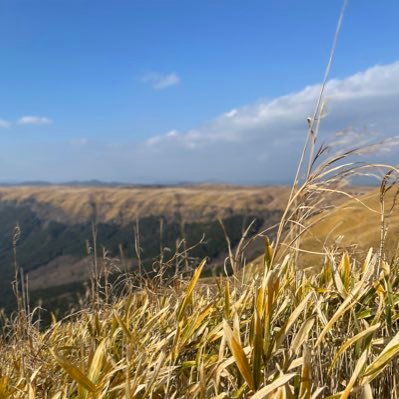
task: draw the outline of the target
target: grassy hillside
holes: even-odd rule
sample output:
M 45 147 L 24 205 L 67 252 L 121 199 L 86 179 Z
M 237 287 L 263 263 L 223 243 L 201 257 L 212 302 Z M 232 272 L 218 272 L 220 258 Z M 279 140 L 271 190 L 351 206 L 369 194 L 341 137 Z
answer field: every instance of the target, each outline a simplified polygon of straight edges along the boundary
M 67 224 L 78 224 L 91 221 L 95 211 L 98 223 L 115 223 L 122 224 L 131 222 L 138 218 L 144 218 L 152 216 L 162 216 L 169 220 L 189 222 L 200 222 L 213 220 L 218 217 L 223 218 L 239 214 L 261 214 L 268 211 L 280 210 L 284 207 L 288 194 L 288 188 L 283 186 L 254 187 L 218 185 L 199 185 L 195 186 L 152 188 L 154 187 L 119 187 L 113 188 L 49 186 L 0 187 L 0 204 L 12 204 L 20 206 L 28 206 L 41 220 L 52 221 Z
M 382 228 L 384 232 L 384 253 L 389 260 L 397 255 L 399 230 L 399 214 L 398 207 L 393 205 L 397 202 L 395 188 L 387 192 L 381 199 L 380 190 L 375 189 L 355 199 L 346 199 L 344 203 L 327 212 L 320 215 L 309 222 L 310 228 L 304 235 L 301 247 L 308 251 L 323 252 L 327 249 L 331 251 L 340 251 L 344 250 L 359 257 L 364 256 L 371 246 L 378 251 L 380 247 Z M 320 260 L 322 257 L 309 254 L 303 254 L 302 259 L 307 262 Z M 381 219 L 381 213 L 385 215 Z
M 134 229 L 139 228 L 140 253 L 144 270 L 152 270 L 152 264 L 162 251 L 166 259 L 174 253 L 178 240 L 186 239 L 185 248 L 199 244 L 204 234 L 204 240 L 190 252 L 190 263 L 207 256 L 215 262 L 208 267 L 208 273 L 222 265 L 227 250 L 224 234 L 217 218 L 222 219 L 233 246 L 238 242 L 246 225 L 256 217 L 252 233 L 260 231 L 263 226 L 271 226 L 278 221 L 287 198 L 288 189 L 284 187 L 255 187 L 209 186 L 149 188 L 121 187 L 96 187 L 34 186 L 29 187 L 0 187 L 0 271 L 3 277 L 0 284 L 3 294 L 0 300 L 0 306 L 14 307 L 9 283 L 13 277 L 13 267 L 12 244 L 14 227 L 18 222 L 21 232 L 17 244 L 17 260 L 20 267 L 28 274 L 33 299 L 43 296 L 50 307 L 49 298 L 81 291 L 83 282 L 89 278 L 94 246 L 93 225 L 95 231 L 97 255 L 100 268 L 112 266 L 113 270 L 137 269 L 137 255 L 135 249 Z M 247 252 L 250 258 L 258 255 L 262 245 L 260 240 Z

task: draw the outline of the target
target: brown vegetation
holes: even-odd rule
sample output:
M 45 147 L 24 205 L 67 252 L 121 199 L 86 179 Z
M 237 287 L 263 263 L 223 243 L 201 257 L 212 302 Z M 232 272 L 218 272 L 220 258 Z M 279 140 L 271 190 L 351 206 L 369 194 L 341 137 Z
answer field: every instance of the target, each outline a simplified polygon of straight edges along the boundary
M 180 217 L 186 222 L 196 222 L 205 221 L 234 214 L 249 214 L 256 215 L 266 211 L 283 209 L 288 198 L 289 188 L 282 186 L 253 187 L 212 185 L 200 186 L 152 188 L 132 188 L 128 187 L 108 188 L 51 186 L 47 187 L 0 187 L 0 202 L 11 203 L 19 205 L 28 205 L 44 220 L 52 220 L 71 224 L 91 221 L 93 213 L 93 206 L 96 206 L 98 222 L 125 222 L 148 216 L 161 216 L 171 219 Z

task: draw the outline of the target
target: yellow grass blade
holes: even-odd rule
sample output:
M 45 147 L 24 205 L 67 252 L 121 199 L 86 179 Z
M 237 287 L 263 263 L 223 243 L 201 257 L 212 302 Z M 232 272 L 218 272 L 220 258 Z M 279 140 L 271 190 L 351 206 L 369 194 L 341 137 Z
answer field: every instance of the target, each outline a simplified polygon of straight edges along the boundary
M 276 338 L 276 341 L 274 346 L 274 350 L 277 350 L 280 346 L 283 341 L 296 320 L 298 319 L 301 314 L 304 310 L 309 300 L 313 294 L 312 292 L 309 292 L 306 296 L 290 315 L 287 321 L 283 327 L 281 329 L 278 334 Z
M 255 308 L 254 315 L 254 323 L 252 345 L 252 364 L 253 378 L 255 389 L 258 388 L 261 381 L 262 366 L 263 346 L 263 341 L 262 322 L 260 318 L 259 314 Z
M 311 355 L 307 347 L 305 346 L 304 350 L 302 370 L 301 374 L 300 389 L 299 397 L 302 399 L 310 399 L 311 391 L 311 383 L 312 385 L 311 377 L 312 379 L 311 372 Z
M 342 278 L 342 282 L 346 291 L 349 292 L 350 290 L 350 269 L 351 269 L 349 256 L 348 253 L 345 253 L 342 258 L 339 266 L 339 270 Z
M 230 318 L 231 308 L 230 286 L 228 279 L 227 281 L 224 288 L 224 316 L 227 320 L 228 319 Z
M 102 370 L 102 366 L 105 354 L 105 347 L 107 343 L 107 339 L 104 339 L 98 346 L 91 361 L 90 368 L 89 367 L 88 379 L 91 381 L 95 384 L 97 383 Z
M 324 391 L 325 387 L 321 387 L 319 388 L 311 395 L 311 399 L 317 399 L 320 394 Z
M 94 383 L 77 367 L 67 359 L 66 359 L 59 355 L 53 352 L 54 357 L 60 365 L 67 373 L 71 378 L 86 390 L 90 392 L 96 392 L 96 387 Z
M 368 353 L 368 349 L 364 350 L 361 356 L 357 362 L 353 373 L 345 389 L 342 393 L 340 397 L 340 399 L 347 399 L 349 396 L 353 387 L 363 368 L 367 360 Z
M 291 373 L 289 374 L 285 374 L 281 376 L 274 381 L 270 384 L 264 387 L 255 393 L 251 398 L 252 399 L 263 399 L 267 398 L 267 396 L 277 389 L 285 384 L 290 380 L 297 374 L 295 373 Z
M 116 312 L 114 312 L 113 316 L 119 325 L 122 329 L 125 334 L 130 340 L 132 339 L 132 335 L 128 327 L 122 319 L 118 316 Z
M 362 390 L 360 395 L 360 399 L 373 399 L 372 389 L 371 388 L 370 384 L 366 384 L 366 385 L 362 387 Z
M 394 345 L 390 345 L 386 347 L 383 351 L 366 369 L 363 374 L 363 377 L 370 377 L 365 380 L 368 384 L 369 383 L 382 372 L 382 371 L 387 365 L 392 358 L 398 354 L 399 350 L 399 342 Z
M 332 278 L 335 286 L 338 292 L 341 296 L 342 298 L 346 298 L 347 294 L 347 289 L 346 291 L 345 286 L 342 280 L 341 274 L 340 274 L 339 270 L 336 265 L 334 260 L 333 258 L 331 262 Z
M 361 290 L 366 284 L 371 276 L 374 269 L 374 262 L 370 261 L 360 281 L 356 285 L 350 293 L 345 299 L 325 326 L 319 336 L 315 344 L 316 348 L 322 342 L 325 336 L 331 329 L 335 322 L 345 314 L 349 309 L 353 307 L 358 296 L 362 294 Z
M 179 307 L 177 313 L 177 319 L 179 322 L 182 318 L 185 310 L 188 304 L 190 303 L 192 296 L 193 291 L 197 283 L 203 268 L 206 263 L 206 259 L 204 259 L 200 264 L 196 270 L 189 284 L 185 293 L 184 298 Z
M 335 355 L 333 359 L 329 368 L 330 372 L 334 366 L 340 355 L 344 352 L 353 344 L 362 338 L 374 332 L 380 328 L 380 323 L 371 326 L 357 334 L 353 337 L 344 342 L 340 348 Z
M 290 350 L 292 353 L 296 353 L 307 339 L 310 331 L 314 325 L 315 319 L 316 318 L 312 317 L 308 319 L 301 325 L 301 326 L 299 330 L 292 341 L 290 346 Z
M 265 242 L 264 261 L 264 265 L 265 269 L 269 268 L 273 255 L 273 250 L 269 240 L 268 237 L 266 237 Z
M 227 393 L 222 393 L 216 396 L 214 396 L 211 398 L 209 399 L 222 399 L 227 398 L 228 394 L 227 396 Z
M 227 322 L 225 321 L 223 326 L 226 339 L 228 345 L 236 362 L 238 368 L 242 376 L 247 383 L 251 390 L 255 391 L 254 383 L 251 371 L 248 362 L 247 358 L 242 347 L 234 335 Z

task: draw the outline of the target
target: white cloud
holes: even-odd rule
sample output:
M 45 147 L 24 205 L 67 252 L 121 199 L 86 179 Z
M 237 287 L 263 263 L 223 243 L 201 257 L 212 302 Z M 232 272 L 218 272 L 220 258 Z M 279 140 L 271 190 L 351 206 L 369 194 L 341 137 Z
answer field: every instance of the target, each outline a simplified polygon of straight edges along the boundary
M 161 90 L 180 84 L 181 80 L 178 74 L 174 72 L 167 74 L 154 73 L 150 73 L 143 76 L 142 81 L 146 82 L 151 84 L 152 88 L 156 90 Z
M 215 181 L 256 183 L 269 182 L 289 182 L 293 176 L 307 131 L 307 117 L 311 116 L 321 85 L 311 85 L 300 91 L 270 100 L 261 101 L 229 111 L 202 125 L 186 131 L 169 131 L 141 142 L 124 142 L 118 147 L 100 142 L 90 143 L 90 151 L 77 151 L 70 147 L 60 150 L 51 144 L 44 150 L 42 141 L 32 152 L 32 144 L 22 148 L 20 142 L 14 150 L 24 159 L 30 159 L 29 165 L 37 165 L 33 178 L 70 180 L 79 176 L 83 179 L 97 178 L 101 179 L 150 183 L 157 182 L 198 181 L 210 180 Z M 376 66 L 343 79 L 335 79 L 328 82 L 326 89 L 326 115 L 321 125 L 320 142 L 332 135 L 338 146 L 348 146 L 370 139 L 366 136 L 378 131 L 380 139 L 399 135 L 399 61 L 390 65 Z M 375 155 L 386 162 L 399 164 L 398 150 Z M 4 170 L 9 178 L 27 178 L 27 176 L 15 176 Z M 44 158 L 48 160 L 48 164 L 40 173 Z M 57 162 L 51 161 L 50 156 L 57 158 Z M 30 168 L 25 173 L 33 173 Z
M 250 142 L 257 139 L 264 139 L 265 143 L 274 143 L 282 140 L 288 143 L 297 138 L 302 139 L 307 132 L 306 123 L 306 118 L 311 115 L 320 89 L 319 85 L 305 87 L 299 92 L 279 97 L 270 101 L 260 102 L 227 112 L 198 128 L 192 129 L 179 135 L 180 144 L 194 143 L 198 145 L 208 145 L 217 142 Z M 331 80 L 327 85 L 325 106 L 326 112 L 325 119 L 322 124 L 322 130 L 330 132 L 341 130 L 350 126 L 360 128 L 371 127 L 375 130 L 396 130 L 396 124 L 386 123 L 392 119 L 399 120 L 399 116 L 396 110 L 399 103 L 399 62 L 390 65 L 374 67 L 344 79 Z M 154 143 L 170 142 L 170 132 L 162 136 L 158 136 Z
M 146 142 L 146 147 L 157 153 L 157 160 L 162 164 L 162 157 L 173 157 L 176 164 L 184 165 L 188 157 L 190 168 L 185 167 L 179 171 L 187 180 L 195 169 L 205 179 L 217 175 L 221 179 L 234 179 L 234 174 L 262 180 L 289 178 L 292 174 L 307 132 L 306 118 L 312 114 L 321 85 L 313 85 L 296 92 L 267 101 L 263 101 L 226 112 L 202 126 L 174 135 L 168 133 L 150 138 Z M 325 108 L 325 116 L 321 126 L 320 140 L 323 140 L 337 132 L 346 130 L 352 133 L 345 135 L 345 145 L 351 139 L 352 145 L 367 141 L 370 136 L 378 132 L 381 138 L 399 135 L 399 115 L 398 111 L 399 99 L 399 61 L 389 65 L 376 66 L 343 79 L 334 79 L 328 82 L 326 89 Z M 177 170 L 169 170 L 163 166 L 158 172 L 164 176 Z M 394 151 L 390 158 L 397 164 L 399 159 L 393 159 Z
M 54 122 L 52 120 L 48 118 L 43 116 L 38 116 L 31 115 L 27 116 L 23 116 L 17 120 L 17 123 L 23 125 L 46 125 L 51 124 Z

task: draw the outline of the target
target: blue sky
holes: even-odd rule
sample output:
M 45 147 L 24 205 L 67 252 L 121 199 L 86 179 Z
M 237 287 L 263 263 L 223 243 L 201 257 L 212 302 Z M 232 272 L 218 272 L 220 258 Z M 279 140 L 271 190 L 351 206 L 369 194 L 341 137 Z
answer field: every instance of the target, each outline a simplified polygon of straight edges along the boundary
M 43 180 L 58 181 L 96 179 L 144 183 L 189 181 L 218 181 L 252 183 L 287 181 L 292 175 L 306 129 L 306 112 L 311 112 L 315 90 L 305 91 L 308 86 L 315 88 L 322 78 L 341 5 L 339 0 L 324 1 L 298 0 L 277 1 L 205 0 L 198 1 L 104 0 L 3 0 L 0 9 L 0 140 L 0 181 Z M 351 0 L 348 7 L 332 73 L 331 112 L 327 115 L 325 134 L 331 134 L 341 129 L 374 130 L 385 136 L 396 134 L 395 106 L 399 106 L 399 94 L 392 87 L 399 84 L 399 66 L 395 63 L 399 57 L 399 2 Z M 343 101 L 341 93 L 358 91 L 361 85 L 363 96 L 347 95 Z M 369 93 L 370 78 L 375 91 Z

